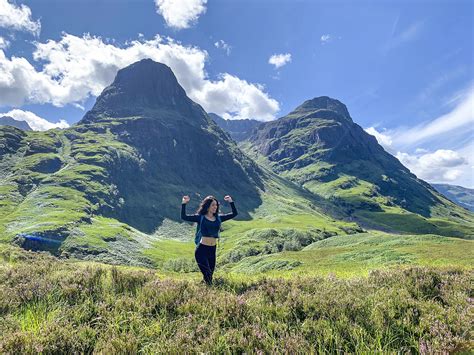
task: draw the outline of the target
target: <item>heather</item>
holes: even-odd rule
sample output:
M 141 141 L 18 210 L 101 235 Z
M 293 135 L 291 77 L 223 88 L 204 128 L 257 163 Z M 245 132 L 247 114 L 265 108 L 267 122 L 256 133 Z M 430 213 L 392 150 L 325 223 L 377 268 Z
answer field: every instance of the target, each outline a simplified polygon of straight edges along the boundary
M 452 267 L 439 268 L 410 266 L 370 271 L 367 277 L 338 278 L 333 275 L 315 277 L 289 276 L 283 278 L 218 272 L 215 286 L 210 288 L 200 283 L 196 273 L 183 274 L 159 273 L 155 270 L 61 260 L 46 254 L 30 252 L 11 247 L 2 250 L 0 261 L 0 353 L 93 353 L 197 353 L 229 353 L 404 352 L 422 353 L 467 352 L 472 349 L 473 307 L 472 270 Z

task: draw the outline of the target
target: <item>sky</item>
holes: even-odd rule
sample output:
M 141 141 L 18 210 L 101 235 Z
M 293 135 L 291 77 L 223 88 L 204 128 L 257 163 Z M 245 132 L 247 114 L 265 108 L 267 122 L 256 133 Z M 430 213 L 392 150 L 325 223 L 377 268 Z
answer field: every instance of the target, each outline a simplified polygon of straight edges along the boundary
M 79 121 L 92 106 L 103 89 L 113 81 L 117 70 L 144 58 L 151 58 L 169 65 L 190 98 L 202 105 L 207 112 L 214 112 L 228 119 L 253 118 L 266 122 L 283 117 L 306 100 L 325 95 L 341 101 L 346 105 L 354 121 L 377 138 L 380 144 L 419 177 L 431 183 L 446 183 L 474 188 L 474 2 L 457 0 L 368 1 L 348 0 L 317 1 L 275 0 L 0 0 L 0 114 L 27 121 L 34 130 L 65 128 Z

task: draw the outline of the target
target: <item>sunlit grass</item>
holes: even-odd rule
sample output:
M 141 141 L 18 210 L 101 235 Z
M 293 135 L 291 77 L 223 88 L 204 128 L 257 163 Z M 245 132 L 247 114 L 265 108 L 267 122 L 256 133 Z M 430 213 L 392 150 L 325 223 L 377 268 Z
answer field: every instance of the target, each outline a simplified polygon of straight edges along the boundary
M 196 273 L 182 274 L 164 273 L 136 267 L 117 267 L 90 262 L 59 261 L 49 256 L 24 251 L 0 244 L 0 349 L 1 353 L 64 352 L 92 353 L 141 352 L 193 353 L 236 352 L 241 353 L 346 352 L 350 353 L 369 352 L 381 353 L 404 352 L 468 352 L 472 346 L 468 334 L 473 322 L 469 313 L 469 296 L 472 291 L 472 269 L 412 267 L 404 266 L 372 271 L 364 277 L 339 278 L 333 274 L 323 277 L 307 275 L 280 276 L 248 275 L 232 273 L 218 275 L 212 288 L 200 284 Z M 369 237 L 361 243 L 372 243 Z M 346 248 L 350 243 L 345 242 L 340 247 Z

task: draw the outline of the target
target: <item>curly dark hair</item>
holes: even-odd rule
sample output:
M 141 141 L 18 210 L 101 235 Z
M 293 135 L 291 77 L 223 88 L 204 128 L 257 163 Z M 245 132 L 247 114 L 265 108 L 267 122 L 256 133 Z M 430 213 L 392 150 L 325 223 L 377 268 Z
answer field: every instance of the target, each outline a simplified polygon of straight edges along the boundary
M 219 213 L 219 202 L 214 196 L 210 195 L 209 195 L 202 200 L 198 208 L 196 213 L 200 215 L 204 215 L 207 214 L 209 208 L 213 200 L 216 201 L 217 205 L 217 208 L 215 214 L 214 212 L 214 216 L 217 216 Z

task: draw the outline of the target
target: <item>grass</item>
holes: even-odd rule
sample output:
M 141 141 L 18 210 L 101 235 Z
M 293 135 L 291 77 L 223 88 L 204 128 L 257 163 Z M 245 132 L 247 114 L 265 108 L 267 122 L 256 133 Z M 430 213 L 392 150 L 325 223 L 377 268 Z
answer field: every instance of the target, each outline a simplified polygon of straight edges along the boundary
M 81 194 L 75 190 L 63 187 L 55 186 L 42 185 L 28 195 L 16 208 L 13 212 L 2 218 L 2 221 L 6 227 L 7 236 L 22 233 L 53 231 L 64 228 L 68 225 L 76 223 L 86 216 L 89 203 Z
M 107 218 L 100 216 L 98 216 L 91 219 L 91 223 L 78 225 L 74 230 L 75 233 L 66 240 L 62 247 L 65 250 L 71 247 L 80 246 L 84 248 L 100 248 L 107 249 L 107 242 L 116 240 L 119 237 L 124 237 L 128 239 L 132 239 L 125 224 L 121 223 L 114 219 Z
M 162 266 L 167 260 L 186 259 L 193 261 L 194 259 L 194 254 L 195 246 L 193 241 L 184 242 L 177 240 L 159 240 L 154 242 L 151 248 L 145 250 L 144 253 L 147 256 L 158 266 Z
M 336 236 L 316 242 L 297 252 L 287 251 L 277 254 L 266 256 L 267 262 L 284 260 L 288 262 L 301 262 L 299 266 L 288 272 L 278 270 L 268 273 L 274 276 L 284 273 L 291 275 L 325 275 L 332 274 L 342 277 L 351 277 L 365 275 L 376 269 L 398 266 L 426 266 L 470 268 L 474 263 L 474 258 L 472 252 L 474 246 L 472 241 L 433 235 L 396 235 L 379 232 L 371 232 L 357 234 Z
M 175 353 L 292 353 L 341 352 L 348 353 L 375 352 L 380 353 L 409 352 L 438 353 L 469 352 L 473 345 L 469 333 L 473 326 L 472 305 L 473 269 L 416 267 L 402 267 L 374 271 L 361 278 L 315 277 L 311 276 L 287 278 L 260 276 L 247 277 L 230 274 L 217 278 L 212 288 L 201 285 L 195 277 L 177 278 L 170 274 L 166 277 L 146 269 L 107 266 L 94 263 L 62 261 L 47 256 L 0 245 L 0 353 L 62 352 L 87 353 L 154 353 L 158 352 Z
M 458 237 L 468 239 L 474 239 L 473 225 L 467 221 L 463 224 L 448 219 L 434 218 L 425 218 L 419 215 L 401 209 L 396 207 L 384 207 L 384 212 L 368 211 L 357 211 L 354 215 L 370 223 L 376 223 L 389 229 L 407 233 L 413 233 L 426 234 L 430 233 L 452 237 Z

